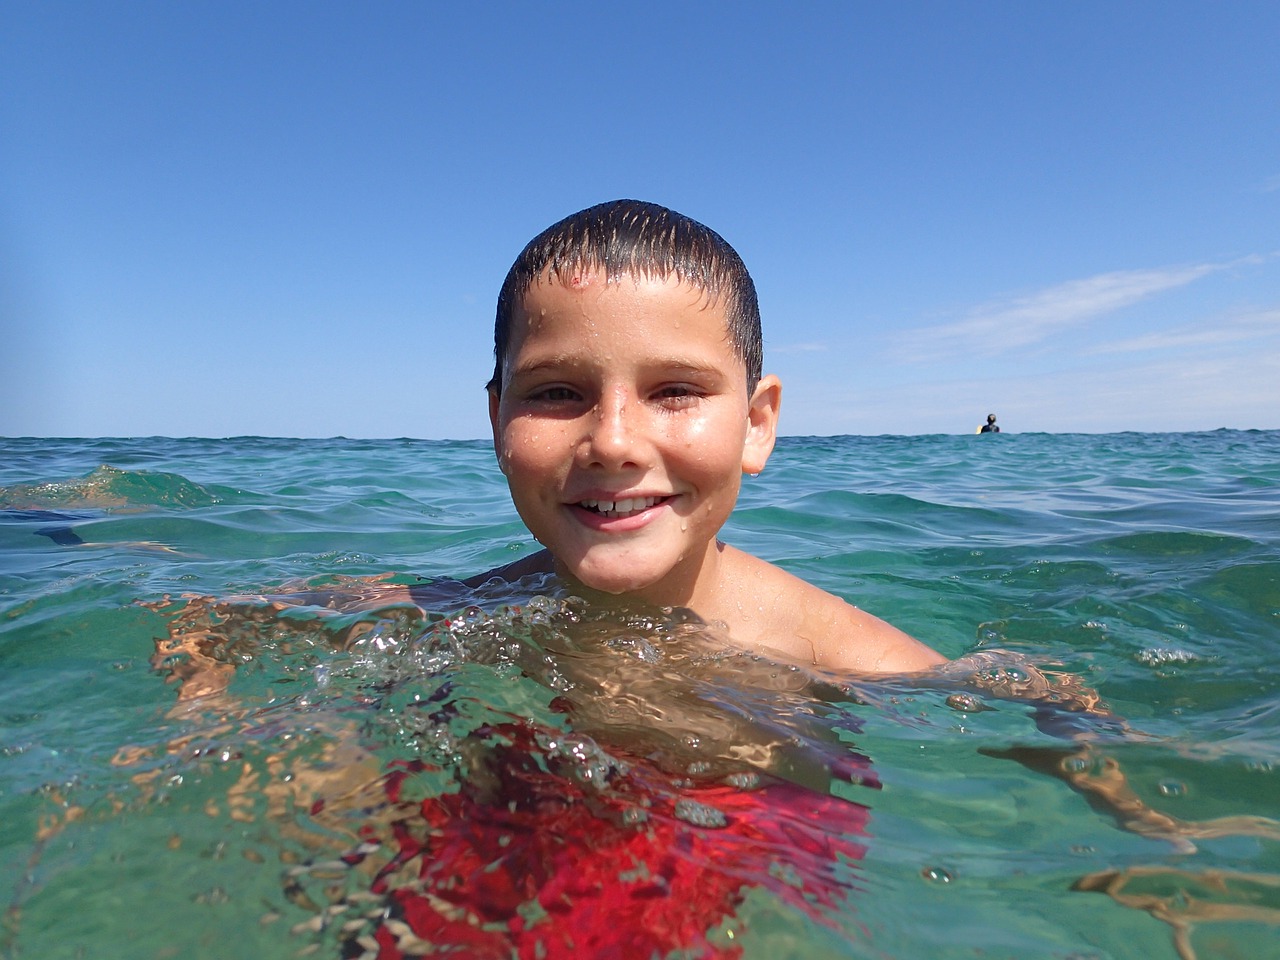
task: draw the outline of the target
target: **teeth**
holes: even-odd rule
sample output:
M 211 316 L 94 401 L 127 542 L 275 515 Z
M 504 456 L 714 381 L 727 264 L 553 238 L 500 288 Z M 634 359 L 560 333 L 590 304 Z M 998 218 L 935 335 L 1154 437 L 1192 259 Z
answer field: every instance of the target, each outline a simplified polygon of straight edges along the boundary
M 581 505 L 585 508 L 595 510 L 603 514 L 624 514 L 652 507 L 664 498 L 658 497 L 620 499 L 616 501 L 588 499 L 581 501 Z

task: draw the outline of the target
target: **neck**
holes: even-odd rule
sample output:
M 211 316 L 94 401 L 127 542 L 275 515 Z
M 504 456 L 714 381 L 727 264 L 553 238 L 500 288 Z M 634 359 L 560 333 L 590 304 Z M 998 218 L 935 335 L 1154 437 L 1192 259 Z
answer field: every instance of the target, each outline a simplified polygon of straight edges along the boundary
M 601 591 L 585 585 L 571 574 L 558 560 L 553 562 L 556 574 L 569 585 L 573 592 L 594 604 L 613 606 L 635 601 L 658 608 L 688 608 L 703 617 L 714 617 L 716 605 L 713 598 L 718 597 L 726 546 L 718 540 L 713 540 L 701 556 L 684 560 L 661 581 L 635 590 L 617 594 Z

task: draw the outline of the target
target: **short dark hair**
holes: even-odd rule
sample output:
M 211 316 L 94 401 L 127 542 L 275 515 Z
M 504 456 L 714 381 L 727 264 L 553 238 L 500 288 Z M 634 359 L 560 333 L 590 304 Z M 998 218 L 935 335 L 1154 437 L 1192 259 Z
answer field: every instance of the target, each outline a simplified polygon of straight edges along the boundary
M 503 365 L 509 344 L 511 319 L 523 295 L 548 271 L 556 277 L 579 270 L 603 270 L 610 281 L 628 275 L 635 279 L 665 279 L 674 276 L 709 295 L 715 301 L 723 297 L 730 341 L 746 366 L 748 393 L 753 392 L 762 374 L 763 350 L 760 317 L 755 286 L 740 256 L 719 234 L 695 220 L 656 204 L 633 200 L 618 200 L 591 206 L 548 227 L 526 245 L 505 278 L 498 298 L 494 334 L 495 370 L 487 389 L 500 392 Z

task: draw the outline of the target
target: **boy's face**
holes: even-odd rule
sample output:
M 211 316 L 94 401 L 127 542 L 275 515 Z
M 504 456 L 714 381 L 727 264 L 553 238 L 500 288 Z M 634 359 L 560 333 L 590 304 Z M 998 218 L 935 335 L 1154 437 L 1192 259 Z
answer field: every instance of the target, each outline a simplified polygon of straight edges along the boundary
M 734 507 L 743 472 L 761 471 L 773 447 L 781 385 L 769 376 L 748 397 L 745 366 L 730 342 L 723 308 L 697 289 L 674 278 L 607 281 L 602 272 L 585 272 L 562 281 L 544 276 L 530 288 L 513 317 L 500 395 L 490 394 L 490 412 L 496 452 L 518 512 L 535 537 L 552 553 L 558 571 L 597 591 L 636 594 L 655 603 L 686 604 L 713 565 L 717 533 Z

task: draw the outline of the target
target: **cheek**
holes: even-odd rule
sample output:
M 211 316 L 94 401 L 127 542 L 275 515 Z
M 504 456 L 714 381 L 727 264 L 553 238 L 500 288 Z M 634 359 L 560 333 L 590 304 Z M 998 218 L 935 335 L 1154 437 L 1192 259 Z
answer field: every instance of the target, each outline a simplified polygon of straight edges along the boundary
M 501 446 L 497 457 L 507 477 L 518 475 L 529 475 L 544 476 L 555 471 L 555 466 L 563 460 L 564 440 L 554 431 L 545 430 L 533 421 L 516 419 L 507 424 L 501 432 Z
M 736 467 L 740 465 L 746 433 L 744 424 L 737 418 L 713 418 L 709 417 L 689 424 L 672 446 L 680 450 L 683 456 L 690 457 L 710 470 L 724 470 L 727 463 Z
M 728 416 L 724 410 L 710 410 L 702 415 L 693 416 L 673 422 L 664 432 L 669 445 L 682 447 L 689 446 L 708 449 L 727 446 L 740 439 L 743 433 L 739 418 Z

